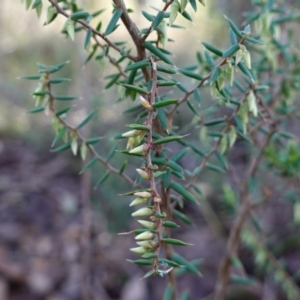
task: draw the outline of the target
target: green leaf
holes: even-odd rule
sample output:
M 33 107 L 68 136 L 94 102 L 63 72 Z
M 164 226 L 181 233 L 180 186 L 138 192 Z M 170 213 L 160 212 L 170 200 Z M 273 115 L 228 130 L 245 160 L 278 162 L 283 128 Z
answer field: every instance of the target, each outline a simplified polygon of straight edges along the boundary
M 216 151 L 215 154 L 219 161 L 223 166 L 227 171 L 228 169 L 228 163 L 225 157 L 218 151 Z
M 163 80 L 159 80 L 157 84 L 159 86 L 171 86 L 178 85 L 178 82 L 174 81 Z
M 189 13 L 187 11 L 183 11 L 181 14 L 182 16 L 191 22 L 193 22 L 193 20 Z
M 152 15 L 151 15 L 145 11 L 142 11 L 143 16 L 149 21 L 152 22 L 153 21 L 155 17 Z
M 142 94 L 148 94 L 148 91 L 147 91 L 140 87 L 133 85 L 121 83 L 119 83 L 123 86 L 128 89 L 136 92 Z
M 200 105 L 202 100 L 200 94 L 199 90 L 197 88 L 196 87 L 193 92 L 194 97 L 195 99 L 198 103 Z
M 58 116 L 62 115 L 68 112 L 73 106 L 67 106 L 67 107 L 60 109 L 62 110 L 57 111 L 55 115 Z
M 24 76 L 20 77 L 20 79 L 33 80 L 37 80 L 41 79 L 41 75 L 40 74 L 38 75 L 32 75 Z
M 108 154 L 106 160 L 107 162 L 112 159 L 115 154 L 117 149 L 117 145 L 115 145 L 115 147 L 114 145 Z
M 143 45 L 144 47 L 159 58 L 163 61 L 168 64 L 173 65 L 172 59 L 171 61 L 160 49 L 159 49 L 152 45 L 153 44 L 149 42 L 145 42 Z
M 154 273 L 155 275 L 155 271 L 154 270 L 150 270 L 150 271 L 146 273 L 143 277 L 144 279 L 149 277 L 153 275 Z
M 78 98 L 76 96 L 60 95 L 59 95 L 54 97 L 55 100 L 66 101 L 70 101 Z
M 214 171 L 221 173 L 225 173 L 225 170 L 221 168 L 220 167 L 210 163 L 207 163 L 206 166 L 207 168 L 213 171 Z
M 35 0 L 35 1 L 32 6 L 32 9 L 36 9 L 38 6 L 42 4 L 42 0 Z
M 53 78 L 49 80 L 49 83 L 52 84 L 57 84 L 69 81 L 72 81 L 68 78 Z
M 178 103 L 179 100 L 177 99 L 167 99 L 157 102 L 155 102 L 152 106 L 155 108 L 161 107 L 169 105 L 172 105 Z
M 81 170 L 79 173 L 80 174 L 84 173 L 87 169 L 91 168 L 98 160 L 96 157 L 93 157 Z
M 164 292 L 162 300 L 172 300 L 172 299 L 174 292 L 174 291 L 172 286 L 168 284 Z
M 33 0 L 25 0 L 25 5 L 27 11 L 30 7 L 32 2 L 32 1 Z
M 221 71 L 220 67 L 219 66 L 215 66 L 213 70 L 212 71 L 209 82 L 210 85 L 216 81 Z
M 128 162 L 129 161 L 125 160 L 122 165 L 119 171 L 119 174 L 123 174 L 124 171 L 128 164 Z
M 74 41 L 75 35 L 75 21 L 74 21 L 70 19 L 68 19 L 66 23 L 66 29 L 69 36 L 72 40 L 73 41 Z
M 139 124 L 131 124 L 127 126 L 133 129 L 145 131 L 149 131 L 150 128 L 148 126 Z
M 130 260 L 126 260 L 128 261 L 138 265 L 152 265 L 152 261 L 150 260 L 143 259 L 139 259 L 137 260 L 133 260 L 135 261 Z
M 91 40 L 92 34 L 92 30 L 90 29 L 88 30 L 87 31 L 84 43 L 84 49 L 87 50 L 89 48 Z
M 72 19 L 70 20 L 74 20 L 85 19 L 89 16 L 89 13 L 88 12 L 80 11 L 78 12 L 74 12 L 76 13 L 71 14 L 70 18 Z
M 223 58 L 229 57 L 233 55 L 234 53 L 240 49 L 239 44 L 235 44 L 233 45 L 223 52 Z
M 95 110 L 93 110 L 93 111 L 89 113 L 85 119 L 77 126 L 77 129 L 80 129 L 81 128 L 89 122 L 94 115 L 95 114 Z
M 251 285 L 255 283 L 255 279 L 253 278 L 240 276 L 238 275 L 232 275 L 231 278 L 231 282 L 241 285 L 241 284 L 246 285 Z
M 165 238 L 161 240 L 163 241 L 161 242 L 174 245 L 183 246 L 190 246 L 193 244 L 186 243 L 180 240 L 171 238 Z
M 163 72 L 169 74 L 176 74 L 177 72 L 175 69 L 160 65 L 157 65 L 157 70 L 161 72 Z
M 174 170 L 174 171 L 178 172 L 182 174 L 184 173 L 182 167 L 175 162 L 176 161 L 170 160 L 167 162 L 167 166 Z
M 201 274 L 197 267 L 196 266 L 192 264 L 177 253 L 173 252 L 172 257 L 171 255 L 172 260 L 173 260 L 180 265 L 181 265 L 185 266 L 188 271 L 196 275 L 201 276 Z
M 179 194 L 181 195 L 188 200 L 195 203 L 199 203 L 198 202 L 195 196 L 184 188 L 183 186 L 175 182 L 171 182 L 170 184 L 170 188 L 171 188 Z
M 224 17 L 226 18 L 228 22 L 230 27 L 237 37 L 242 38 L 242 36 L 243 36 L 241 32 L 238 28 L 233 21 L 226 16 Z
M 157 258 L 158 256 L 158 254 L 156 253 L 144 253 L 146 254 L 142 255 L 143 258 L 150 259 Z
M 44 106 L 40 106 L 38 107 L 33 108 L 29 110 L 28 109 L 28 113 L 36 113 L 44 111 L 46 107 Z
M 189 144 L 189 145 L 193 151 L 202 157 L 206 156 L 205 155 L 205 153 L 200 149 L 193 144 Z
M 146 58 L 145 60 L 142 60 L 135 63 L 133 63 L 129 65 L 125 68 L 125 71 L 130 71 L 139 69 L 144 68 L 148 66 L 149 66 L 149 62 Z
M 180 227 L 179 225 L 172 221 L 166 221 L 161 224 L 165 227 L 171 228 L 175 228 Z
M 209 126 L 207 127 L 212 126 L 224 123 L 226 121 L 225 118 L 217 118 L 219 119 L 215 119 L 208 121 L 204 122 L 204 124 L 202 125 Z
M 162 21 L 164 19 L 165 15 L 163 11 L 159 11 L 155 18 L 154 19 L 151 25 L 152 28 L 155 28 L 159 26 L 159 25 Z
M 170 158 L 171 161 L 176 162 L 182 158 L 184 156 L 185 156 L 188 151 L 188 148 L 184 148 L 182 149 Z
M 179 4 L 178 0 L 174 0 L 171 5 L 171 12 L 169 18 L 169 25 L 171 26 L 174 22 L 177 16 L 180 9 L 180 2 Z
M 54 147 L 57 142 L 62 138 L 64 137 L 67 132 L 67 128 L 65 125 L 63 128 L 59 130 L 54 139 L 52 143 L 51 147 Z
M 189 0 L 190 4 L 195 12 L 197 11 L 197 5 L 196 0 L 190 0 L 190 2 Z
M 153 142 L 154 145 L 157 145 L 166 143 L 178 140 L 184 138 L 186 135 L 182 136 L 171 136 L 159 139 Z
M 117 23 L 122 15 L 123 12 L 122 9 L 117 9 L 119 10 L 115 10 L 115 12 L 114 12 L 112 17 L 104 33 L 104 36 L 106 36 L 113 32 L 115 30 Z
M 158 260 L 160 261 L 158 262 L 164 262 L 168 264 L 169 266 L 177 268 L 182 267 L 181 265 L 171 260 L 163 258 L 162 258 Z
M 215 47 L 205 42 L 202 42 L 202 43 L 206 49 L 210 51 L 220 57 L 223 57 L 223 52 Z
M 241 60 L 238 64 L 239 69 L 247 76 L 250 78 L 251 78 L 252 82 L 253 80 L 254 82 L 253 77 L 250 71 L 249 70 Z
M 94 188 L 95 188 L 100 185 L 107 180 L 110 175 L 110 172 L 107 171 L 97 182 L 98 183 L 96 183 Z
M 179 68 L 179 72 L 186 76 L 200 81 L 202 80 L 202 76 L 199 74 L 189 71 L 185 69 L 181 68 L 180 70 Z
M 175 209 L 173 211 L 173 215 L 184 222 L 185 223 L 189 225 L 193 225 L 194 224 L 192 220 L 184 214 Z
M 167 130 L 168 128 L 168 120 L 165 112 L 163 108 L 159 108 L 155 111 L 157 112 L 159 121 L 164 130 Z
M 61 152 L 70 148 L 71 147 L 71 143 L 67 143 L 65 144 L 53 149 L 52 151 L 55 152 Z

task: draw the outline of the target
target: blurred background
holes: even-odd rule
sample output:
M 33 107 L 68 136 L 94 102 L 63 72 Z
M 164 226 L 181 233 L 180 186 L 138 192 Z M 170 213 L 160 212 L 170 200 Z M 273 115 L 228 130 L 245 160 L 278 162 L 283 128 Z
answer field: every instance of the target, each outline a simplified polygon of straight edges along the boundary
M 108 300 L 112 299 L 129 300 L 160 300 L 165 286 L 165 280 L 156 276 L 148 280 L 139 280 L 148 270 L 125 261 L 136 257 L 128 250 L 136 244 L 131 236 L 117 236 L 117 232 L 127 232 L 137 227 L 131 216 L 131 210 L 128 206 L 130 199 L 116 196 L 131 189 L 121 178 L 111 176 L 102 186 L 92 189 L 105 170 L 100 164 L 95 166 L 92 171 L 79 176 L 82 165 L 80 158 L 72 155 L 70 151 L 56 154 L 49 150 L 55 134 L 51 126 L 51 118 L 42 114 L 28 114 L 27 110 L 35 105 L 31 95 L 36 87 L 36 82 L 16 79 L 20 76 L 38 73 L 36 62 L 53 65 L 68 60 L 72 61 L 60 73 L 60 77 L 69 77 L 72 81 L 55 88 L 61 94 L 77 95 L 79 99 L 69 119 L 72 124 L 78 124 L 92 108 L 97 108 L 97 115 L 89 127 L 85 127 L 83 131 L 86 136 L 106 136 L 97 148 L 104 158 L 117 143 L 111 138 L 116 134 L 124 131 L 124 125 L 131 122 L 133 116 L 121 114 L 123 110 L 132 105 L 131 100 L 117 103 L 118 96 L 115 90 L 105 90 L 105 77 L 114 72 L 107 60 L 104 66 L 93 60 L 85 64 L 88 54 L 83 50 L 84 33 L 77 34 L 74 42 L 60 34 L 65 20 L 60 16 L 50 25 L 44 26 L 48 2 L 44 1 L 44 10 L 39 21 L 34 10 L 25 11 L 25 6 L 19 1 L 2 0 L 0 14 L 0 68 L 1 72 L 0 91 L 0 225 L 0 300 Z M 224 251 L 225 240 L 230 223 L 219 200 L 222 190 L 218 175 L 208 171 L 199 184 L 205 193 L 208 205 L 197 208 L 187 205 L 185 211 L 195 224 L 192 228 L 185 225 L 174 231 L 176 237 L 192 242 L 196 246 L 177 250 L 189 260 L 201 258 L 202 278 L 187 274 L 179 280 L 179 290 L 191 289 L 191 299 L 208 299 L 213 290 L 219 261 Z M 239 25 L 243 22 L 243 12 L 251 6 L 250 1 L 209 0 L 206 9 L 199 5 L 197 13 L 188 9 L 194 20 L 194 25 L 179 16 L 176 22 L 187 28 L 178 30 L 170 29 L 171 36 L 176 42 L 169 45 L 175 55 L 174 60 L 178 67 L 194 63 L 196 51 L 204 51 L 200 40 L 222 47 L 228 47 L 227 25 L 224 14 L 231 18 Z M 266 221 L 270 228 L 270 236 L 291 218 L 292 210 L 289 202 L 275 204 Z M 238 290 L 227 299 L 266 299 L 270 300 L 285 299 L 271 279 L 267 277 L 270 298 L 262 298 L 262 288 Z M 143 10 L 155 13 L 151 6 L 162 7 L 161 1 L 129 1 L 125 4 L 134 10 L 131 16 L 140 28 L 146 27 L 148 22 L 139 12 Z M 103 8 L 107 9 L 102 18 L 104 26 L 108 22 L 112 8 L 110 1 L 98 1 L 86 0 L 81 2 L 87 11 L 94 11 Z M 286 262 L 296 272 L 300 265 L 300 256 L 294 242 L 292 250 L 280 254 L 287 256 Z M 129 161 L 128 173 L 135 179 L 136 160 L 116 154 L 111 162 L 115 166 L 120 166 L 125 158 Z M 244 251 L 241 258 L 250 274 L 255 272 L 250 252 Z M 198 157 L 190 155 L 180 163 L 187 169 L 200 162 Z M 185 107 L 180 114 L 179 124 L 189 123 L 192 113 Z M 111 35 L 115 39 L 126 39 L 127 33 L 121 28 Z M 236 152 L 236 164 L 243 164 L 243 153 Z M 181 81 L 187 86 L 194 84 L 185 78 Z M 124 149 L 124 142 L 119 142 L 118 149 Z

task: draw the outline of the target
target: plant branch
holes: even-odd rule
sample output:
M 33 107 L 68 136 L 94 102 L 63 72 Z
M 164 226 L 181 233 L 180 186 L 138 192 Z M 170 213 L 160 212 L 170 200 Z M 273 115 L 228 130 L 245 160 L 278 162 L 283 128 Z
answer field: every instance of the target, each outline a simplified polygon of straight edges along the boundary
M 144 36 L 143 36 L 141 41 L 144 42 L 145 42 L 149 35 L 152 31 L 153 27 L 151 26 L 150 26 Z M 174 1 L 175 0 L 171 0 L 167 2 L 166 3 L 163 9 L 162 8 L 162 12 L 165 12 L 168 8 Z
M 48 80 L 47 86 L 49 93 L 49 109 L 62 125 L 63 125 L 71 132 L 75 132 L 77 137 L 82 143 L 86 143 L 87 139 L 83 136 L 77 128 L 69 124 L 65 119 L 60 116 L 55 115 L 57 112 L 54 106 L 54 96 L 51 91 L 51 85 L 49 81 L 49 77 Z M 135 185 L 135 183 L 128 175 L 124 174 L 125 173 L 120 174 L 119 170 L 115 168 L 111 165 L 109 163 L 107 160 L 100 156 L 93 146 L 89 144 L 85 144 L 93 156 L 97 158 L 97 160 L 101 162 L 109 172 L 116 174 L 120 176 L 131 185 Z
M 231 263 L 230 259 L 232 255 L 232 253 L 236 253 L 243 224 L 244 224 L 250 212 L 253 207 L 251 204 L 251 196 L 248 190 L 248 184 L 245 184 L 244 188 L 241 195 L 242 203 L 236 219 L 230 231 L 229 239 L 228 240 L 225 254 L 221 262 L 218 274 L 217 284 L 216 282 L 215 289 L 214 300 L 223 300 L 225 296 L 230 274 Z M 271 129 L 264 142 L 257 157 L 256 158 L 254 164 L 250 165 L 249 176 L 251 178 L 255 177 L 258 167 L 261 162 L 263 155 L 263 153 L 275 131 L 275 129 Z
M 75 20 L 75 21 L 83 26 L 87 29 L 93 31 L 91 32 L 98 36 L 106 42 L 110 47 L 114 49 L 118 52 L 121 53 L 122 50 L 106 37 L 83 20 Z M 55 0 L 48 0 L 56 9 L 57 13 L 58 13 L 68 18 L 71 16 L 63 10 Z M 137 58 L 129 54 L 124 55 L 129 59 L 136 62 Z

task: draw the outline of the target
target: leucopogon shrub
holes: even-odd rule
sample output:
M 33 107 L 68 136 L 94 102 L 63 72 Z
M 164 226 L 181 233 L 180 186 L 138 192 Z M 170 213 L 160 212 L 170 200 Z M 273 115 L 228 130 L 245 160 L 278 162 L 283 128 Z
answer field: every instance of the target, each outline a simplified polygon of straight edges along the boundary
M 107 61 L 116 69 L 108 78 L 106 88 L 115 88 L 116 100 L 134 102 L 126 111 L 131 113 L 132 123 L 114 138 L 126 140 L 120 153 L 136 157 L 136 170 L 142 180 L 137 182 L 126 173 L 126 163 L 116 168 L 97 152 L 97 145 L 103 137 L 85 137 L 81 130 L 96 114 L 93 109 L 80 124 L 70 124 L 66 116 L 73 109 L 73 104 L 61 107 L 61 103 L 74 101 L 76 97 L 68 95 L 57 95 L 53 85 L 67 82 L 69 79 L 54 76 L 69 62 L 53 65 L 38 64 L 38 74 L 21 77 L 30 80 L 36 80 L 38 84 L 33 96 L 35 104 L 30 113 L 44 112 L 51 120 L 55 133 L 52 149 L 56 153 L 70 149 L 74 155 L 79 154 L 84 162 L 89 151 L 92 158 L 84 165 L 81 174 L 99 162 L 108 170 L 99 180 L 97 185 L 103 183 L 111 174 L 122 178 L 133 188 L 125 195 L 132 198 L 130 206 L 136 208 L 131 217 L 137 218 L 137 228 L 131 232 L 121 233 L 134 238 L 137 245 L 131 248 L 140 258 L 129 261 L 135 264 L 149 266 L 144 278 L 159 275 L 168 279 L 163 299 L 189 299 L 189 291 L 178 291 L 176 275 L 187 272 L 200 276 L 199 260 L 189 261 L 176 252 L 176 246 L 190 246 L 194 241 L 183 241 L 172 237 L 172 228 L 178 227 L 177 221 L 191 225 L 193 221 L 181 211 L 187 200 L 197 208 L 204 193 L 198 184 L 205 169 L 219 173 L 225 182 L 228 176 L 237 178 L 238 185 L 227 183 L 224 192 L 224 203 L 231 208 L 234 218 L 220 265 L 213 297 L 214 300 L 224 300 L 229 282 L 245 284 L 258 284 L 258 280 L 247 275 L 238 256 L 238 247 L 241 241 L 253 254 L 257 265 L 266 273 L 271 274 L 289 300 L 300 299 L 299 289 L 293 278 L 267 247 L 253 223 L 256 208 L 268 201 L 274 193 L 282 194 L 288 191 L 299 194 L 299 145 L 296 135 L 289 131 L 289 123 L 300 118 L 296 96 L 300 84 L 299 44 L 295 36 L 295 23 L 300 22 L 299 4 L 273 0 L 252 0 L 253 10 L 246 13 L 243 24 L 236 24 L 225 16 L 228 28 L 227 49 L 220 49 L 200 39 L 204 50 L 195 53 L 195 63 L 191 66 L 175 66 L 169 46 L 168 28 L 182 28 L 176 24 L 178 14 L 192 22 L 192 18 L 188 11 L 205 10 L 206 0 L 161 0 L 161 6 L 144 11 L 133 12 L 122 0 L 113 0 L 111 17 L 108 23 L 101 20 L 103 10 L 93 12 L 87 11 L 73 0 L 25 0 L 26 7 L 35 9 L 39 17 L 44 6 L 47 10 L 46 26 L 55 21 L 58 14 L 66 18 L 62 33 L 73 40 L 79 35 L 85 34 L 84 48 L 87 52 L 87 62 L 94 60 Z M 236 174 L 228 157 L 239 140 L 246 144 L 248 157 L 242 176 Z M 188 107 L 193 115 L 192 121 L 183 128 L 176 125 L 176 115 L 184 105 Z M 179 161 L 189 152 L 201 158 L 201 163 L 191 170 L 183 169 Z M 111 33 L 118 30 L 119 26 L 126 28 L 132 41 L 117 41 L 110 38 Z M 281 187 L 265 187 L 260 178 L 270 173 L 283 183 Z M 148 22 L 148 27 L 140 29 L 132 20 L 131 14 L 141 14 Z M 300 220 L 299 196 L 294 198 L 295 222 Z M 171 156 L 167 150 L 170 142 L 179 143 L 179 150 Z M 193 84 L 192 88 L 187 87 L 177 80 L 178 76 L 189 79 Z M 200 131 L 200 138 L 196 139 L 191 136 Z M 201 102 L 208 103 L 209 107 L 202 109 Z M 161 87 L 168 92 L 161 93 Z

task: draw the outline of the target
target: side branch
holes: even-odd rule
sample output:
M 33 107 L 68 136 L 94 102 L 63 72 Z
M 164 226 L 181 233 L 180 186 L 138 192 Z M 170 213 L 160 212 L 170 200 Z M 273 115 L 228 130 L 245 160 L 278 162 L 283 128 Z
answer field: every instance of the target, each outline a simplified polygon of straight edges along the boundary
M 92 31 L 92 33 L 102 38 L 110 47 L 114 49 L 118 52 L 121 53 L 121 49 L 117 46 L 115 44 L 102 34 L 87 23 L 85 21 L 79 20 L 74 21 L 78 23 L 79 23 L 87 29 Z M 58 13 L 68 18 L 71 16 L 63 10 L 55 0 L 48 0 L 56 9 Z M 124 55 L 129 59 L 133 61 L 136 61 L 136 57 L 133 56 L 129 54 Z

